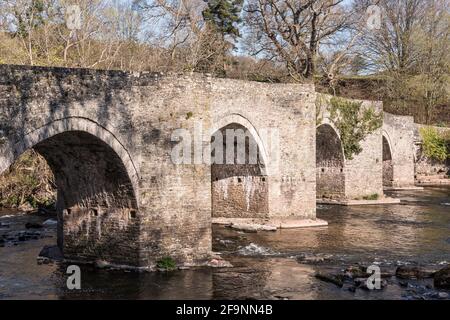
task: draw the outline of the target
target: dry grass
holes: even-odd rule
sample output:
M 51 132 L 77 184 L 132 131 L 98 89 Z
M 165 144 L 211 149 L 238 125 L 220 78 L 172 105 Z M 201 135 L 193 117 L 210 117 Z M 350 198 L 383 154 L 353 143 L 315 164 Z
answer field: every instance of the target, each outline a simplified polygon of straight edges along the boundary
M 54 180 L 52 172 L 44 158 L 33 150 L 28 150 L 0 177 L 0 207 L 17 208 L 28 204 L 35 208 L 39 206 L 48 206 L 54 203 L 56 196 Z

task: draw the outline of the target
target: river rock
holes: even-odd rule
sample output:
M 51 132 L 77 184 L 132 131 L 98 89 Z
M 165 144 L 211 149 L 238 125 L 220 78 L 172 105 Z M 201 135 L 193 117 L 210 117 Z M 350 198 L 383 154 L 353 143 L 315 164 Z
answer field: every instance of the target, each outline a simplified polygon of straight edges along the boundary
M 104 269 L 109 267 L 110 265 L 107 261 L 99 259 L 98 258 L 95 262 L 95 267 L 99 269 Z
M 345 277 L 351 279 L 361 278 L 368 277 L 367 270 L 367 268 L 363 266 L 357 265 L 355 266 L 351 266 L 346 269 L 345 268 L 344 275 Z
M 55 210 L 53 209 L 44 208 L 40 207 L 41 208 L 38 208 L 37 212 L 39 213 L 37 214 L 45 215 L 52 214 L 56 214 Z
M 439 292 L 438 294 L 438 298 L 441 299 L 447 299 L 449 298 L 449 294 L 445 292 Z
M 434 285 L 436 288 L 443 289 L 450 289 L 450 265 L 449 265 L 434 274 Z
M 25 225 L 26 228 L 28 229 L 35 228 L 33 229 L 38 229 L 43 228 L 43 225 L 39 224 L 40 223 L 35 223 L 27 222 Z
M 53 219 L 49 219 L 43 222 L 44 227 L 45 226 L 52 226 L 57 225 L 57 220 Z
M 315 276 L 316 278 L 325 282 L 327 282 L 332 283 L 341 288 L 343 287 L 343 276 L 341 275 L 337 275 L 320 273 L 316 273 Z
M 421 279 L 429 277 L 432 275 L 432 274 L 433 273 L 422 270 L 418 267 L 414 266 L 399 266 L 396 270 L 395 276 L 400 279 Z
M 208 267 L 217 268 L 232 268 L 233 266 L 231 263 L 223 259 L 211 259 L 207 264 Z
M 45 258 L 53 260 L 61 261 L 63 259 L 63 255 L 59 247 L 57 246 L 45 246 L 41 251 L 39 254 L 38 258 Z
M 305 264 L 318 264 L 323 263 L 332 259 L 333 256 L 332 255 L 322 254 L 302 254 L 298 256 L 297 255 L 296 259 L 298 263 Z

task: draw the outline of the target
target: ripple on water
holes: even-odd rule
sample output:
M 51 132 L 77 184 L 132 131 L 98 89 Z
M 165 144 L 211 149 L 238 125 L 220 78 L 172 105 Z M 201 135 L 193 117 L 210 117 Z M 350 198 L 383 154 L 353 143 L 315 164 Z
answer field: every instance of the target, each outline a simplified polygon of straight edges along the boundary
M 261 246 L 254 243 L 250 243 L 250 244 L 244 247 L 242 247 L 237 251 L 240 255 L 249 256 L 272 256 L 279 255 L 279 253 L 272 250 L 272 249 Z

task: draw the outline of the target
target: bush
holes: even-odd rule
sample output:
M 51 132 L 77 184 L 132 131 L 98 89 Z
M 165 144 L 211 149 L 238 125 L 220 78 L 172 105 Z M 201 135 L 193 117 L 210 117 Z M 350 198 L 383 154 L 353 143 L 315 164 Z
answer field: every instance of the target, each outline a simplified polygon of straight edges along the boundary
M 364 108 L 361 102 L 346 99 L 337 97 L 333 97 L 330 101 L 329 111 L 331 120 L 339 131 L 346 159 L 352 160 L 354 156 L 362 152 L 362 148 L 360 144 L 366 137 L 381 128 L 383 121 L 381 113 L 377 113 L 374 107 Z
M 157 261 L 157 266 L 159 269 L 163 269 L 167 271 L 171 271 L 176 269 L 176 264 L 174 260 L 170 257 L 165 257 Z
M 379 195 L 377 194 L 373 194 L 368 196 L 363 197 L 363 200 L 377 200 L 379 199 Z
M 424 127 L 420 129 L 420 133 L 422 140 L 422 150 L 424 155 L 428 158 L 440 161 L 444 161 L 450 157 L 450 150 L 449 146 L 450 140 L 449 134 L 446 135 L 442 134 L 436 129 L 432 127 Z

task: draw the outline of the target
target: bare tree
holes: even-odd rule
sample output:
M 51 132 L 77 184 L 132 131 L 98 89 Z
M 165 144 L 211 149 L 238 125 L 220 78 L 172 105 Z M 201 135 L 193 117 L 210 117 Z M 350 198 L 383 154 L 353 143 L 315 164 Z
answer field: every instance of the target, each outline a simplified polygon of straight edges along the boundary
M 366 71 L 381 74 L 385 80 L 385 85 L 383 89 L 385 98 L 394 110 L 402 112 L 406 110 L 411 110 L 415 106 L 423 109 L 414 113 L 421 118 L 416 120 L 429 123 L 432 119 L 433 111 L 437 105 L 448 103 L 449 95 L 449 62 L 450 52 L 449 43 L 450 25 L 449 0 L 378 0 L 378 4 L 383 12 L 381 28 L 377 30 L 367 30 L 359 40 L 359 51 L 368 66 Z M 367 0 L 356 0 L 355 5 L 355 11 L 363 11 L 371 2 Z
M 158 48 L 167 58 L 166 65 L 169 70 L 210 72 L 220 74 L 224 69 L 225 54 L 230 46 L 226 41 L 210 24 L 206 23 L 202 14 L 206 6 L 205 2 L 201 0 L 138 0 L 134 4 L 139 7 L 143 14 L 148 24 L 152 26 L 153 33 L 150 38 L 149 43 L 152 47 Z
M 290 75 L 296 80 L 304 78 L 310 78 L 315 75 L 318 55 L 321 45 L 325 45 L 330 38 L 342 31 L 348 26 L 349 13 L 345 11 L 342 0 L 309 0 L 305 1 L 285 0 L 249 0 L 245 8 L 247 25 L 249 29 L 248 46 L 253 55 L 261 55 L 266 58 L 284 63 Z
M 383 14 L 381 28 L 378 30 L 367 30 L 361 39 L 360 44 L 365 57 L 370 64 L 372 70 L 376 71 L 381 69 L 402 72 L 411 68 L 417 56 L 413 44 L 413 34 L 416 27 L 422 23 L 427 0 L 379 0 L 375 3 L 381 8 Z M 365 11 L 373 2 L 369 0 L 355 0 L 354 10 L 360 14 L 364 14 Z

